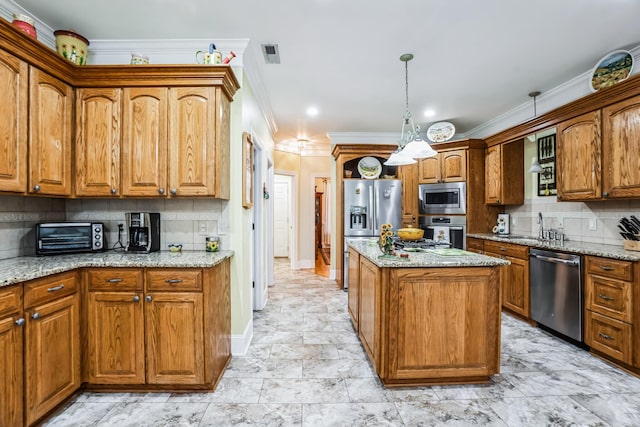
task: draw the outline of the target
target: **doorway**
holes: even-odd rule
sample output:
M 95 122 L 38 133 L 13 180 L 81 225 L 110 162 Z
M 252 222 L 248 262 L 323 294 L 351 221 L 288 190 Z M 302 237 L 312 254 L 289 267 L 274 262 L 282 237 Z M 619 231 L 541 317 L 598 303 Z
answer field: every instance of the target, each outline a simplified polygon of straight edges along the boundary
M 296 175 L 277 171 L 274 175 L 273 190 L 273 254 L 274 258 L 289 258 L 291 270 L 296 268 L 297 258 L 296 254 L 297 250 L 294 236 L 296 236 L 296 218 L 293 212 L 297 212 L 296 201 Z
M 315 250 L 315 273 L 329 278 L 330 272 L 330 255 L 331 249 L 330 244 L 331 240 L 330 207 L 330 177 L 321 177 L 314 178 L 315 206 L 314 212 L 315 238 L 314 246 Z

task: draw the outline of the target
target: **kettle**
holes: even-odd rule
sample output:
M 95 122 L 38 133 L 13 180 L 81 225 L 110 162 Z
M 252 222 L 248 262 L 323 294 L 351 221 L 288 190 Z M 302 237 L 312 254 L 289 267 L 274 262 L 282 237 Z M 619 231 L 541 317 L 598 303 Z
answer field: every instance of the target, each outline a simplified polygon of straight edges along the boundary
M 216 47 L 214 43 L 210 43 L 209 47 L 207 52 L 200 50 L 195 53 L 197 63 L 202 64 L 213 65 L 217 65 L 222 63 L 222 54 L 216 50 Z

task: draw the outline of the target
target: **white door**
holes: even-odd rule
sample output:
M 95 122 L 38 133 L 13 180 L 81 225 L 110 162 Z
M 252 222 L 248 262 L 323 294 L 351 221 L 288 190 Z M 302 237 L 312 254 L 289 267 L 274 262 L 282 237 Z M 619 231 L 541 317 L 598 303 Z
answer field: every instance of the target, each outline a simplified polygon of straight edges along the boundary
M 274 227 L 273 231 L 274 239 L 274 257 L 289 257 L 290 253 L 289 243 L 290 223 L 289 213 L 290 207 L 291 177 L 280 175 L 276 175 L 274 183 Z

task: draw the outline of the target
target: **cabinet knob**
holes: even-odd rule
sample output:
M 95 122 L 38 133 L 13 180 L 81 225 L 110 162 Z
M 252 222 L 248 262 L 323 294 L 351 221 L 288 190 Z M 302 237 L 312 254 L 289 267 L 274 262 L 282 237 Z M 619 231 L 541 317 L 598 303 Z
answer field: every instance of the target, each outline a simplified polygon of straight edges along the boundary
M 40 314 L 38 312 L 34 312 L 36 313 L 33 313 L 31 317 L 32 317 L 32 319 L 36 320 L 40 318 Z
M 500 199 L 496 199 L 497 204 L 500 204 Z
M 151 295 L 149 295 L 145 297 L 145 300 L 148 302 L 152 302 L 153 299 Z
M 158 191 L 159 194 L 162 195 L 163 195 L 165 191 L 164 188 L 159 188 Z
M 111 188 L 110 193 L 111 191 L 111 194 L 115 195 L 117 191 L 115 188 Z
M 35 192 L 39 192 L 41 188 L 40 185 L 35 185 L 33 189 L 34 189 Z
M 177 193 L 177 189 L 173 188 L 171 189 L 170 190 L 170 194 L 172 195 L 176 195 Z
M 16 320 L 15 323 L 18 326 L 23 326 L 26 322 L 24 318 L 20 318 Z
M 604 197 L 608 197 L 608 192 L 603 192 L 602 195 Z
M 140 301 L 140 297 L 137 295 L 136 294 L 133 298 L 134 303 L 135 302 L 139 302 Z

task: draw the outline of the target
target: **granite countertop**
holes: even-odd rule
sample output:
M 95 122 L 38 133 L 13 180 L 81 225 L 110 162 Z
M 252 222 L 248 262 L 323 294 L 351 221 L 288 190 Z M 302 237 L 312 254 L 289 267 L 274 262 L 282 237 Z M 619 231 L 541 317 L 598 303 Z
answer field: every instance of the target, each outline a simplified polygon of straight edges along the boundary
M 27 256 L 0 260 L 0 287 L 22 282 L 83 267 L 133 267 L 188 268 L 203 268 L 212 267 L 233 255 L 233 251 L 224 250 L 217 252 L 193 251 L 186 251 L 175 253 L 164 251 L 145 254 L 135 254 L 118 251 L 110 251 L 99 253 L 90 253 L 48 256 Z
M 640 252 L 636 251 L 629 251 L 620 246 L 608 245 L 595 243 L 571 241 L 569 240 L 565 241 L 563 245 L 552 243 L 538 241 L 536 237 L 510 238 L 505 238 L 495 234 L 485 233 L 468 233 L 467 237 L 517 244 L 536 248 L 576 254 L 597 256 L 629 261 L 640 261 Z
M 410 252 L 408 258 L 393 257 L 391 258 L 379 258 L 382 254 L 378 246 L 367 241 L 351 241 L 347 244 L 352 247 L 363 256 L 379 267 L 404 268 L 464 267 L 481 267 L 505 265 L 510 264 L 509 261 L 488 256 L 477 254 L 456 249 L 427 249 L 420 252 Z

